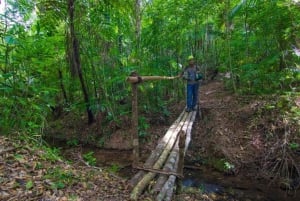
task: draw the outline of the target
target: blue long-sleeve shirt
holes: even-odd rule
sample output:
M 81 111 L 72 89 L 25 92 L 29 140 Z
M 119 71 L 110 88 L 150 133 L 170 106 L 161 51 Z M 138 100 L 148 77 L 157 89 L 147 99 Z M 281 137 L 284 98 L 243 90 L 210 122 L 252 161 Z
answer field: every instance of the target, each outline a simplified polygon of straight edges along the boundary
M 183 79 L 187 80 L 187 84 L 193 84 L 198 83 L 199 79 L 197 79 L 197 74 L 199 70 L 196 65 L 192 65 L 194 66 L 188 66 L 184 69 L 183 74 Z

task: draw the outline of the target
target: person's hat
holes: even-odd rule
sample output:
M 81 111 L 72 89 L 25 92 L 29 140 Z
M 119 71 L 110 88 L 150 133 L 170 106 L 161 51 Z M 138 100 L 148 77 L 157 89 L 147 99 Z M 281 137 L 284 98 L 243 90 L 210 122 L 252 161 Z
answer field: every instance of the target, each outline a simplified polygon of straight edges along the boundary
M 188 61 L 193 60 L 195 58 L 191 55 L 189 56 L 188 57 Z

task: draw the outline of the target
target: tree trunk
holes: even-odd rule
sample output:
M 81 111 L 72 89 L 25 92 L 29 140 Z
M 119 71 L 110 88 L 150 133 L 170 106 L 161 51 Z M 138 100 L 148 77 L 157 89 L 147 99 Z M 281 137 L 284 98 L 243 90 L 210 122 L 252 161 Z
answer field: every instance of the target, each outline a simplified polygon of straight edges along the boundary
M 230 10 L 230 0 L 227 0 L 226 3 L 226 17 L 225 21 L 226 29 L 226 46 L 227 51 L 228 67 L 230 69 L 228 69 L 231 75 L 230 79 L 231 79 L 232 86 L 235 93 L 237 91 L 236 87 L 235 78 L 235 72 L 234 74 L 232 64 L 231 47 L 231 23 L 233 23 L 229 20 Z
M 141 67 L 140 66 L 140 50 L 141 34 L 141 0 L 136 0 L 135 3 L 135 30 L 136 44 L 135 48 L 136 56 L 137 66 Z
M 72 73 L 77 73 L 78 76 L 81 84 L 82 91 L 84 96 L 84 100 L 86 105 L 86 109 L 88 116 L 88 123 L 90 124 L 94 122 L 94 116 L 90 108 L 89 96 L 88 95 L 87 88 L 86 88 L 83 76 L 81 67 L 80 58 L 79 47 L 77 38 L 75 32 L 74 23 L 74 19 L 75 3 L 74 5 L 75 0 L 68 0 L 68 6 L 69 20 L 70 26 L 69 24 L 70 34 L 70 44 L 71 48 L 69 48 L 70 53 L 69 51 L 70 58 L 69 58 L 71 69 L 73 69 L 76 71 Z
M 68 98 L 67 95 L 63 82 L 63 75 L 61 69 L 60 70 L 59 68 L 58 73 L 60 84 L 60 88 L 61 88 L 64 99 L 64 102 L 68 102 Z

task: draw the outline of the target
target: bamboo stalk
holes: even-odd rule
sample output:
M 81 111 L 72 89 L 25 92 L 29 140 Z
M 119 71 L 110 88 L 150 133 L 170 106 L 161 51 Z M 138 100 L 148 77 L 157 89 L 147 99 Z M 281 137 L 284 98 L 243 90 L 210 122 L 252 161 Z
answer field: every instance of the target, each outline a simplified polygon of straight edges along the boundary
M 179 141 L 179 154 L 178 159 L 177 170 L 176 170 L 179 174 L 183 175 L 184 163 L 184 158 L 185 152 L 184 154 L 185 147 L 186 135 L 187 134 L 183 132 L 180 134 Z M 178 193 L 181 192 L 182 188 L 182 176 L 181 178 L 179 177 L 176 182 L 176 186 L 177 186 L 176 190 Z
M 179 144 L 178 142 L 179 150 L 179 157 L 178 166 L 177 170 L 174 170 L 179 174 L 183 175 L 184 159 L 184 154 L 186 137 L 186 133 L 182 131 L 179 136 Z
M 166 133 L 160 140 L 154 151 L 153 150 L 150 156 L 149 156 L 144 165 L 146 167 L 151 167 L 154 165 L 155 161 L 157 161 L 159 157 L 168 143 L 173 132 L 178 132 L 180 128 L 179 127 L 183 125 L 180 125 L 181 120 L 186 118 L 186 114 L 187 113 L 183 112 L 181 114 L 172 125 L 168 130 Z M 145 171 L 140 171 L 136 174 L 135 174 L 133 178 L 129 181 L 129 185 L 132 187 L 134 187 L 146 173 Z
M 150 172 L 144 176 L 134 188 L 132 191 L 131 195 L 131 199 L 136 200 L 137 200 L 138 197 L 142 192 L 151 180 L 155 177 L 156 173 Z M 153 168 L 157 168 L 157 169 L 161 167 L 165 161 L 170 150 L 171 149 L 167 147 L 163 152 L 161 155 L 161 156 L 154 165 Z M 172 141 L 174 140 L 175 142 L 175 139 L 171 139 Z M 177 136 L 173 135 L 176 136 L 172 138 L 174 138 Z
M 189 146 L 189 144 L 191 140 L 191 135 L 192 127 L 196 117 L 196 112 L 193 112 L 192 115 L 190 122 L 186 131 L 186 139 L 184 152 L 185 154 Z
M 177 154 L 178 149 L 178 145 L 177 141 L 174 148 L 171 152 L 166 164 L 164 166 L 163 170 L 165 171 L 176 172 L 174 167 L 178 161 L 178 152 Z M 160 192 L 162 188 L 166 181 L 167 181 L 168 177 L 167 175 L 160 175 L 157 180 L 153 188 L 151 193 L 154 194 L 156 194 Z
M 154 169 L 158 169 L 162 167 L 168 156 L 168 155 L 173 148 L 179 132 L 181 128 L 181 126 L 179 126 L 179 130 L 178 131 L 173 133 L 170 140 L 168 144 L 163 151 L 159 158 L 156 162 L 153 167 Z M 142 192 L 151 180 L 155 177 L 156 173 L 150 172 L 151 173 L 147 173 L 137 184 L 132 191 L 131 195 L 131 199 L 136 200 L 137 200 L 138 197 Z M 184 126 L 186 123 L 186 119 L 182 119 L 182 121 L 178 124 Z M 188 116 L 189 117 L 191 115 L 184 115 L 184 117 Z
M 132 137 L 133 155 L 133 166 L 139 163 L 139 144 L 138 127 L 138 100 L 137 96 L 138 96 L 137 88 L 137 84 L 131 84 L 132 86 Z
M 165 80 L 170 80 L 175 79 L 181 77 L 179 76 L 170 77 L 166 76 L 130 76 L 128 77 L 127 77 L 126 81 L 130 83 L 136 83 L 144 81 Z
M 172 175 L 176 175 L 174 176 L 182 178 L 183 176 L 184 175 L 180 174 L 177 172 L 169 170 L 166 170 L 162 169 L 164 170 L 158 169 L 148 168 L 141 166 L 136 166 L 137 169 L 145 170 L 151 172 L 160 174 L 168 176 Z
M 183 152 L 185 144 L 185 133 L 182 129 L 179 133 L 179 135 L 178 140 L 177 140 L 173 150 L 172 151 L 163 169 L 165 171 L 177 172 L 177 175 L 173 174 L 176 176 L 179 175 L 183 175 L 183 172 L 178 170 L 177 164 L 180 164 L 180 148 L 182 148 L 182 152 Z M 152 193 L 153 194 L 160 192 L 163 186 L 168 179 L 169 178 L 165 175 L 160 175 L 155 184 L 153 188 Z
M 168 179 L 164 186 L 163 185 L 163 189 L 159 195 L 158 194 L 157 201 L 165 200 L 163 201 L 171 201 L 171 199 L 173 194 L 176 178 L 175 176 L 171 175 Z M 159 196 L 163 197 L 164 198 L 159 198 Z
M 165 163 L 162 173 L 169 172 L 178 172 L 182 173 L 183 165 L 183 161 L 184 155 L 190 143 L 192 126 L 196 116 L 196 112 L 187 113 L 183 111 L 178 119 L 172 125 L 164 137 L 160 141 L 156 148 L 147 160 L 144 166 L 150 170 L 157 170 L 161 168 Z M 176 177 L 181 174 L 174 175 L 174 174 L 168 177 L 164 174 L 161 174 L 158 179 L 156 184 L 151 192 L 157 193 L 157 200 L 171 200 L 173 193 L 173 189 L 175 185 Z M 154 171 L 147 173 L 144 171 L 139 171 L 139 173 L 135 175 L 136 179 L 131 179 L 131 183 L 132 183 L 134 187 L 131 194 L 131 199 L 136 200 L 150 182 L 155 177 L 156 173 L 160 173 L 160 171 Z M 180 148 L 181 146 L 181 152 L 179 149 L 178 139 L 178 135 L 181 131 L 186 133 L 184 141 L 181 135 Z M 181 166 L 178 169 L 178 164 Z M 167 139 L 167 142 L 163 141 Z M 180 158 L 182 162 L 179 162 Z
M 178 156 L 177 154 L 178 161 L 172 170 L 173 171 L 180 171 L 181 173 L 183 172 L 184 160 L 184 156 L 190 141 L 191 131 L 193 124 L 194 121 L 196 116 L 196 112 L 192 112 L 190 116 L 190 120 L 186 122 L 185 127 L 181 130 L 183 131 L 185 130 L 186 131 L 185 135 L 182 135 L 179 143 L 180 149 Z M 157 196 L 156 198 L 158 201 L 163 200 L 171 200 L 172 197 L 176 179 L 177 178 L 173 175 L 172 174 L 161 188 L 161 190 Z M 186 138 L 184 141 L 184 137 Z

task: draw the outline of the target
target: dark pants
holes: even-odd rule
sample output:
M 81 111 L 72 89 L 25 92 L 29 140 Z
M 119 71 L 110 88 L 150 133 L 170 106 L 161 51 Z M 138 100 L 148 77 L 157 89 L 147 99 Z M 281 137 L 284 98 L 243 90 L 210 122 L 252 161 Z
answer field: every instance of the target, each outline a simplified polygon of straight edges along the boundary
M 197 105 L 198 101 L 198 93 L 199 83 L 194 83 L 196 84 L 187 84 L 187 107 L 188 109 L 192 109 Z

